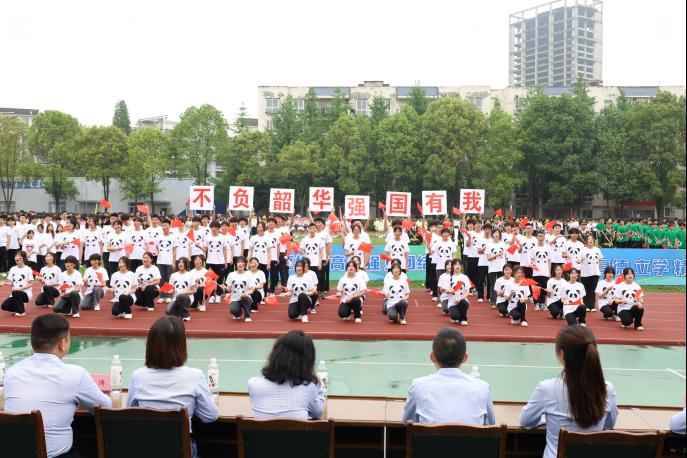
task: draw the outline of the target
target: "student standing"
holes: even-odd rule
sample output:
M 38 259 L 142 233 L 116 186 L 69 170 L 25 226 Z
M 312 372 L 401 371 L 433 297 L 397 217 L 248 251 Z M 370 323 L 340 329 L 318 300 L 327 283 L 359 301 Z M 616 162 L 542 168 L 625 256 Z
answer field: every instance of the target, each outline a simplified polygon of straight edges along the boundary
M 595 312 L 596 310 L 594 301 L 595 297 L 595 290 L 599 279 L 601 266 L 603 255 L 599 248 L 595 247 L 595 239 L 593 235 L 589 234 L 585 239 L 586 245 L 582 249 L 577 260 L 581 266 L 581 282 L 585 289 L 585 296 L 584 303 L 588 312 Z

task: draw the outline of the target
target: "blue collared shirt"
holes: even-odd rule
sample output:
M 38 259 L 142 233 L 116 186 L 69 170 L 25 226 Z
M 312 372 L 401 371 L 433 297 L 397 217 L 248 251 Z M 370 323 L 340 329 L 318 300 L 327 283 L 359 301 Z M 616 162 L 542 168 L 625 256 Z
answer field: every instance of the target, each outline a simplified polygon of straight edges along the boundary
M 686 435 L 686 412 L 684 408 L 683 411 L 676 414 L 671 418 L 669 426 L 671 431 L 677 434 Z
M 324 394 L 320 384 L 308 383 L 310 384 L 292 386 L 288 383 L 278 384 L 261 376 L 248 379 L 248 390 L 255 419 L 287 418 L 305 420 L 309 418 L 316 419 L 322 417 L 324 405 Z
M 409 389 L 403 416 L 403 422 L 411 421 L 424 424 L 452 423 L 456 422 L 477 425 L 495 425 L 495 417 L 492 398 L 489 384 L 481 380 L 476 379 L 464 373 L 458 368 L 441 368 L 431 375 L 415 379 Z
M 37 353 L 17 363 L 8 370 L 5 381 L 5 411 L 15 413 L 25 413 L 38 409 L 42 415 L 46 439 L 47 455 L 51 458 L 67 452 L 72 448 L 73 436 L 71 426 L 77 405 L 84 407 L 91 411 L 96 404 L 106 407 L 111 407 L 111 399 L 101 392 L 86 370 L 76 365 L 66 364 L 56 355 L 44 353 Z
M 575 423 L 569 411 L 567 388 L 561 376 L 555 378 L 542 381 L 538 384 L 528 403 L 523 408 L 520 415 L 520 424 L 529 430 L 536 427 L 543 423 L 546 423 L 546 446 L 543 458 L 555 458 L 557 454 L 559 432 L 562 427 L 572 431 L 585 432 L 597 431 L 614 428 L 617 419 L 618 411 L 616 400 L 616 393 L 614 387 L 610 382 L 606 381 L 607 400 L 605 412 L 602 418 L 597 424 L 585 429 Z

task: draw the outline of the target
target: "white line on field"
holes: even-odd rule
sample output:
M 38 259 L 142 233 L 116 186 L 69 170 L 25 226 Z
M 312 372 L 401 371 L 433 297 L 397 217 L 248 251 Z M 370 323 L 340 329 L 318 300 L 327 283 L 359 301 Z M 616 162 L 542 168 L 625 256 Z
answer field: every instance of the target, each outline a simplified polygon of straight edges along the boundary
M 682 374 L 677 371 L 670 368 L 666 368 L 666 370 L 674 374 L 683 379 L 685 379 L 687 378 L 686 376 Z

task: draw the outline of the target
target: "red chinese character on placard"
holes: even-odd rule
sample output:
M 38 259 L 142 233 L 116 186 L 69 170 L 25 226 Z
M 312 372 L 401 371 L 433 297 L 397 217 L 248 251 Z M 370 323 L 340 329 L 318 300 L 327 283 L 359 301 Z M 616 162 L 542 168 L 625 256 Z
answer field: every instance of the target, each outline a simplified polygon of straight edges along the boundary
M 212 207 L 213 198 L 212 193 L 213 189 L 210 187 L 192 187 L 191 190 L 193 196 L 190 201 L 196 209 L 201 209 L 207 207 L 205 206 Z
M 425 195 L 424 207 L 426 214 L 440 214 L 444 211 L 444 207 L 445 195 L 433 192 Z
M 241 208 L 250 209 L 249 202 L 249 195 L 246 189 L 242 188 L 238 188 L 232 196 L 233 202 L 234 202 L 233 207 L 236 209 Z
M 402 193 L 395 193 L 389 192 L 389 208 L 387 209 L 388 213 L 393 215 L 397 214 L 399 215 L 404 214 L 402 215 L 408 214 L 409 210 L 409 198 L 408 194 Z
M 274 212 L 280 212 L 291 213 L 293 210 L 292 194 L 279 191 L 275 191 L 273 195 L 273 202 Z
M 482 202 L 482 196 L 480 192 L 472 190 L 465 193 L 464 192 L 462 204 L 464 212 L 475 211 L 482 214 L 483 210 L 481 206 Z
M 369 217 L 369 196 L 346 196 L 345 200 L 346 204 L 346 218 L 349 219 L 360 218 L 365 219 Z
M 311 210 L 324 211 L 322 210 L 330 208 L 333 204 L 332 199 L 332 194 L 329 190 L 322 188 L 318 188 L 313 195 L 313 199 L 312 206 Z

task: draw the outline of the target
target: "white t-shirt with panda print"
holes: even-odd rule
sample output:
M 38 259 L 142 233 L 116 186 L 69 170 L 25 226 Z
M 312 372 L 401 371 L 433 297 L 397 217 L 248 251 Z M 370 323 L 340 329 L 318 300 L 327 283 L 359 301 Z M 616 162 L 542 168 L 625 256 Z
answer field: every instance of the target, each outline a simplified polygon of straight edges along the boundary
M 588 248 L 586 246 L 581 249 L 580 255 L 578 257 L 581 262 L 581 277 L 598 276 L 600 275 L 600 262 L 603 258 L 603 256 L 600 249 L 596 247 Z
M 271 259 L 273 262 L 278 261 L 279 257 L 279 244 L 280 246 L 279 238 L 281 237 L 281 233 L 275 228 L 272 233 L 268 230 L 264 232 L 265 237 L 269 240 Z
M 402 269 L 407 269 L 406 258 L 406 254 L 409 253 L 409 247 L 408 243 L 403 240 L 398 240 L 392 239 L 387 242 L 385 246 L 384 251 L 389 253 L 389 255 L 392 259 L 399 259 Z M 390 267 L 390 262 L 387 261 L 387 267 Z M 361 258 L 361 262 L 362 260 L 365 258 Z
M 449 277 L 449 287 L 455 291 L 449 296 L 448 303 L 449 307 L 457 304 L 460 298 L 466 294 L 469 290 L 471 285 L 470 280 L 466 275 L 461 273 L 457 275 L 453 274 Z
M 502 235 L 502 241 L 506 246 L 506 250 L 511 249 L 511 242 L 515 244 L 514 240 L 517 240 L 517 233 L 513 233 L 509 234 L 504 232 Z M 506 261 L 511 263 L 514 262 L 519 263 L 521 257 L 520 253 L 516 250 L 512 255 L 510 252 L 506 251 L 506 257 Z
M 480 236 L 477 240 L 476 245 L 476 252 L 478 259 L 478 267 L 488 267 L 489 263 L 487 259 L 487 246 L 490 242 L 492 240 L 491 237 Z M 481 254 L 479 251 L 483 249 L 484 250 Z
M 518 240 L 522 249 L 520 256 L 520 264 L 526 267 L 530 266 L 530 260 L 531 252 L 535 247 L 538 243 L 536 237 L 532 236 L 527 238 L 525 235 L 518 235 Z
M 61 259 L 65 259 L 69 256 L 73 256 L 78 260 L 80 256 L 80 252 L 79 247 L 74 241 L 81 238 L 79 232 L 76 231 L 72 232 L 64 232 L 59 234 L 59 243 L 63 244 L 62 250 L 62 254 Z
M 271 244 L 272 240 L 264 235 L 255 235 L 250 238 L 249 246 L 252 250 L 252 256 L 256 258 L 261 265 L 266 265 L 268 260 L 268 250 L 272 250 Z
M 540 246 L 537 244 L 530 252 L 530 257 L 527 265 L 536 267 L 536 269 L 533 268 L 533 276 L 548 277 L 550 276 L 550 272 L 551 250 L 545 242 L 544 246 Z
M 585 246 L 579 241 L 575 241 L 569 240 L 565 242 L 564 251 L 568 256 L 566 262 L 570 262 L 575 269 L 581 270 L 581 265 L 579 261 L 580 255 L 582 250 Z
M 201 288 L 205 286 L 206 277 L 205 276 L 207 272 L 206 268 L 202 267 L 201 269 L 197 269 L 195 268 L 191 270 L 190 271 L 191 274 L 197 287 L 201 287 Z
M 83 285 L 83 278 L 81 274 L 78 270 L 74 270 L 70 275 L 66 270 L 60 273 L 60 285 L 66 284 L 70 287 L 66 290 L 60 290 L 61 294 L 63 294 L 73 288 L 77 286 Z M 83 297 L 83 293 L 79 293 L 82 297 Z
M 98 272 L 102 278 L 102 283 L 105 284 L 109 280 L 109 276 L 107 272 L 103 267 L 99 267 L 97 270 L 92 267 L 88 267 L 85 271 L 83 277 L 84 284 L 86 288 L 84 292 L 84 295 L 90 294 L 94 286 L 98 286 L 101 282 L 97 274 Z
M 131 244 L 133 244 L 133 250 L 130 255 L 130 259 L 135 260 L 141 260 L 144 253 L 150 250 L 148 235 L 142 228 L 139 232 L 135 230 L 129 233 L 129 239 Z
M 227 232 L 226 234 L 223 234 L 226 251 L 227 261 L 233 260 L 233 257 L 237 257 L 242 254 L 238 254 L 240 250 L 240 241 L 237 246 L 237 243 L 239 240 L 238 236 L 234 236 Z
M 581 305 L 582 305 L 582 301 L 586 294 L 586 291 L 583 284 L 579 282 L 571 283 L 572 282 L 567 282 L 564 287 L 562 296 L 563 300 L 563 314 L 565 315 L 574 311 Z M 578 304 L 569 304 L 579 300 L 581 302 Z
M 192 295 L 195 290 L 195 278 L 189 271 L 181 272 L 178 271 L 173 273 L 170 277 L 169 283 L 174 287 L 175 297 L 181 294 Z
M 313 277 L 309 275 L 304 274 L 301 276 L 295 275 L 289 276 L 287 284 L 287 289 L 291 292 L 291 296 L 288 303 L 294 303 L 298 301 L 298 296 L 308 290 L 313 288 L 317 288 L 317 281 L 313 282 Z
M 565 263 L 565 259 L 562 255 L 565 247 L 566 241 L 565 237 L 561 235 L 556 236 L 552 234 L 551 235 L 547 235 L 546 240 L 547 245 L 550 247 L 551 251 L 552 263 L 560 264 Z M 551 243 L 552 239 L 555 242 Z
M 363 263 L 365 259 L 365 253 L 359 249 L 360 244 L 364 242 L 369 243 L 364 240 L 362 236 L 356 239 L 351 234 L 347 234 L 345 242 L 345 251 L 347 251 L 351 254 L 346 257 L 347 262 L 351 260 L 353 256 L 357 256 Z
M 322 259 L 325 260 L 325 244 L 321 237 L 316 236 L 312 237 L 308 235 L 301 240 L 300 244 L 300 248 L 303 252 L 305 256 L 309 259 L 311 263 L 311 267 L 318 267 L 320 259 L 320 252 L 322 255 Z
M 184 257 L 192 258 L 191 251 L 191 243 L 190 239 L 186 235 L 187 231 L 186 231 L 185 227 L 182 227 L 172 234 L 175 238 L 176 254 L 177 258 Z
M 440 288 L 444 290 L 448 290 L 452 289 L 452 285 L 450 280 L 451 278 L 451 274 L 445 271 L 439 278 L 437 284 L 438 288 Z M 446 292 L 441 292 L 439 299 L 441 301 L 448 300 L 452 294 Z M 390 273 L 386 274 L 390 276 Z M 386 282 L 386 276 L 385 278 L 385 284 Z
M 12 287 L 16 289 L 24 288 L 31 284 L 34 278 L 32 269 L 26 265 L 21 268 L 14 266 L 10 269 L 7 277 L 9 281 L 11 281 L 13 285 Z M 30 300 L 32 297 L 32 288 L 28 288 L 24 290 Z
M 62 271 L 58 266 L 54 265 L 50 267 L 45 266 L 41 268 L 40 273 L 42 277 L 42 281 L 44 285 L 51 286 L 59 286 L 60 275 Z
M 216 235 L 217 236 L 211 234 L 205 238 L 205 246 L 207 249 L 207 255 L 206 262 L 209 264 L 225 264 L 226 260 L 225 253 L 225 237 L 220 234 Z
M 498 273 L 502 272 L 506 261 L 506 255 L 507 245 L 500 241 L 495 243 L 492 239 L 487 245 L 485 251 L 487 255 L 488 267 L 488 273 Z M 488 257 L 496 255 L 498 256 L 490 261 Z
M 337 290 L 341 292 L 341 298 L 342 302 L 348 301 L 353 296 L 358 293 L 366 289 L 365 283 L 363 278 L 357 275 L 352 278 L 347 274 L 341 277 L 337 285 Z M 362 300 L 362 297 L 359 298 Z
M 547 289 L 551 291 L 550 295 L 547 293 L 546 305 L 548 306 L 555 302 L 560 301 L 563 297 L 563 293 L 565 288 L 568 283 L 565 279 L 561 278 L 560 279 L 550 278 L 547 282 Z
M 442 238 L 433 243 L 432 248 L 434 251 L 434 258 L 436 262 L 437 269 L 441 270 L 445 265 L 446 261 L 449 261 L 455 258 L 456 248 L 455 243 L 451 240 L 444 241 Z
M 100 237 L 103 244 L 103 253 L 105 253 L 109 252 L 107 245 L 107 240 L 110 234 L 115 232 L 111 225 L 108 224 L 103 226 L 100 230 Z
M 504 292 L 507 298 L 513 291 L 514 293 L 510 299 L 507 306 L 507 311 L 509 312 L 514 309 L 519 305 L 521 299 L 525 299 L 531 297 L 529 286 L 522 286 L 518 284 L 513 281 L 507 284 Z M 526 306 L 526 303 L 523 304 Z
M 505 291 L 506 291 L 509 284 L 513 283 L 513 277 L 507 278 L 501 276 L 495 281 L 494 286 L 494 290 L 497 295 L 496 302 L 501 303 L 506 302 L 506 295 Z
M 151 226 L 145 229 L 145 230 L 147 234 L 148 240 L 154 242 L 155 245 L 157 245 L 160 237 L 162 235 L 163 231 L 161 226 L 156 227 Z
M 257 288 L 258 285 L 263 285 L 258 290 L 263 298 L 265 297 L 264 284 L 266 283 L 266 279 L 265 275 L 263 271 L 258 269 L 254 272 L 248 271 L 253 279 L 253 283 L 252 287 Z
M 112 250 L 110 251 L 109 262 L 118 262 L 120 258 L 126 255 L 124 248 L 129 242 L 128 235 L 122 231 L 118 234 L 113 231 L 108 237 L 106 244 L 108 246 L 112 246 L 113 248 L 117 248 L 121 247 L 123 249 Z
M 127 270 L 127 271 L 123 273 L 120 271 L 113 273 L 110 284 L 114 290 L 114 298 L 118 300 L 122 294 L 127 294 L 131 296 L 131 298 L 135 300 L 135 295 L 130 292 L 136 284 L 136 278 L 135 273 Z
M 356 277 L 360 278 L 362 280 L 363 284 L 366 289 L 369 282 L 369 277 L 368 273 L 364 270 L 358 270 L 356 273 Z
M 322 257 L 323 261 L 325 261 L 329 258 L 327 258 L 326 246 L 327 244 L 331 244 L 333 240 L 328 230 L 327 229 L 323 229 L 322 231 L 317 233 L 316 236 L 320 238 L 322 241 L 324 246 L 323 251 Z
M 192 256 L 200 255 L 204 255 L 204 253 L 200 247 L 204 246 L 205 242 L 206 233 L 205 228 L 199 225 L 198 229 L 193 229 L 193 236 L 195 243 L 191 242 L 190 238 L 187 236 L 190 230 L 185 232 L 185 236 L 189 242 L 191 249 Z
M 37 256 L 39 249 L 39 242 L 35 239 L 25 239 L 22 243 L 22 249 L 27 255 L 27 261 L 32 262 L 37 262 Z
M 240 300 L 242 295 L 249 289 L 253 287 L 254 280 L 250 273 L 246 271 L 239 273 L 238 271 L 234 271 L 227 277 L 226 284 L 231 287 L 231 294 L 230 301 L 235 302 Z
M 146 283 L 156 279 L 160 279 L 161 275 L 157 266 L 153 265 L 147 268 L 142 265 L 137 268 L 135 272 L 137 282 L 141 287 Z
M 178 240 L 176 236 L 170 233 L 168 235 L 160 234 L 157 238 L 157 247 L 158 251 L 157 260 L 157 265 L 172 265 L 174 260 L 174 252 L 178 244 Z M 179 257 L 186 256 L 187 252 L 179 256 L 178 256 Z
M 89 229 L 83 232 L 82 239 L 82 244 L 84 248 L 84 260 L 88 260 L 92 254 L 101 254 L 101 249 L 102 235 L 100 230 L 97 227 L 94 231 Z
M 628 284 L 624 282 L 615 287 L 614 296 L 619 299 L 623 299 L 627 301 L 627 303 L 618 303 L 618 312 L 629 310 L 638 303 L 636 296 L 636 292 L 640 290 L 641 286 L 635 282 Z
M 613 300 L 615 287 L 615 283 L 613 280 L 609 281 L 605 279 L 601 279 L 598 283 L 595 289 L 595 293 L 603 293 L 606 289 L 610 287 L 610 290 L 604 295 L 600 297 L 597 302 L 597 308 L 607 305 Z
M 406 283 L 401 276 L 397 279 L 392 278 L 384 281 L 383 293 L 388 296 L 387 300 L 386 305 L 387 310 L 395 306 L 400 301 L 404 299 L 406 295 L 410 293 L 410 291 L 407 282 Z
M 314 271 L 310 270 L 309 270 L 303 274 L 309 277 L 311 282 L 311 283 L 315 286 L 316 290 L 319 284 L 319 280 L 316 273 Z

